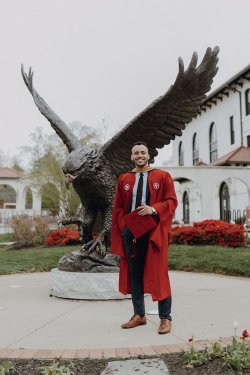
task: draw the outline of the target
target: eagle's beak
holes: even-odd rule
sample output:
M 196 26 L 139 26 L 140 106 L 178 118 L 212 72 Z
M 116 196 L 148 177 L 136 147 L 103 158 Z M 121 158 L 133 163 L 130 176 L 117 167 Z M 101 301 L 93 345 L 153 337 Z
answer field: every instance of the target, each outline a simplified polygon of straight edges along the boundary
M 69 187 L 70 183 L 71 183 L 79 176 L 76 176 L 78 175 L 74 176 L 68 173 L 65 175 L 65 184 L 67 189 L 69 189 Z

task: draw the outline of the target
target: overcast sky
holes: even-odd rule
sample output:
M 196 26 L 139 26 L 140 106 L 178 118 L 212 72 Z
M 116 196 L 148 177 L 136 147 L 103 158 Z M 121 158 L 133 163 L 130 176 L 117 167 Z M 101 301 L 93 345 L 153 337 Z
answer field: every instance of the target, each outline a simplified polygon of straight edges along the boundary
M 250 63 L 250 0 L 56 0 L 0 0 L 1 91 L 0 92 L 0 149 L 12 156 L 18 152 L 18 146 L 29 145 L 29 135 L 37 127 L 42 127 L 47 134 L 53 132 L 48 122 L 39 112 L 22 80 L 20 68 L 22 62 L 27 70 L 31 64 L 34 71 L 34 85 L 39 93 L 66 123 L 77 120 L 86 125 L 99 128 L 105 118 L 107 126 L 106 139 L 113 135 L 154 100 L 167 91 L 176 78 L 179 56 L 183 57 L 186 67 L 190 61 L 193 51 L 197 51 L 200 61 L 207 47 L 220 46 L 219 71 L 214 81 L 212 91 Z M 170 152 L 168 147 L 158 160 L 168 159 Z

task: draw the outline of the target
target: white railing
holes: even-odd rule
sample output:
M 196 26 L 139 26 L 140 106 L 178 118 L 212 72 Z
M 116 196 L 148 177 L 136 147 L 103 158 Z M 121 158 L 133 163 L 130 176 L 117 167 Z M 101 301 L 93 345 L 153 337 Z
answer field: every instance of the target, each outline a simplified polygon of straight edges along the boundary
M 27 216 L 32 217 L 36 215 L 35 210 L 31 209 L 18 210 L 14 209 L 0 209 L 0 233 L 10 232 L 10 228 L 9 226 L 10 220 L 18 216 L 22 216 L 26 215 Z

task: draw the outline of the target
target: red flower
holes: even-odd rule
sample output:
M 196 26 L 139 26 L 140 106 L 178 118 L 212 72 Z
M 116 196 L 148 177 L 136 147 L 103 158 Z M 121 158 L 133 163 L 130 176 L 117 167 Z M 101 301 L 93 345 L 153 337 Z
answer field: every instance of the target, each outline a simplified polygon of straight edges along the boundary
M 188 342 L 193 342 L 193 337 L 191 338 L 190 339 L 189 337 Z
M 68 244 L 75 243 L 79 242 L 79 232 L 75 230 L 72 230 L 67 227 L 51 232 L 46 241 L 48 246 L 59 245 L 63 245 Z
M 243 329 L 242 336 L 241 335 L 240 339 L 245 340 L 245 338 L 249 337 L 249 334 L 246 328 L 244 331 Z
M 245 241 L 243 226 L 235 224 L 231 224 L 221 220 L 204 220 L 204 221 L 196 223 L 192 226 L 187 226 L 181 227 L 177 226 L 172 228 L 171 227 L 170 238 L 171 243 L 184 244 L 205 244 L 216 245 L 224 247 L 230 246 L 231 247 L 235 247 L 244 245 Z

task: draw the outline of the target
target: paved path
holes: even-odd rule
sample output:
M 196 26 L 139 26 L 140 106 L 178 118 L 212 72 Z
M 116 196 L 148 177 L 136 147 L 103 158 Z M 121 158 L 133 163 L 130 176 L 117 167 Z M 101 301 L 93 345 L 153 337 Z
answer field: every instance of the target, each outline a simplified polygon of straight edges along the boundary
M 60 299 L 55 297 L 50 298 L 49 273 L 40 273 L 0 276 L 0 358 L 14 358 L 21 357 L 48 358 L 59 357 L 72 358 L 76 357 L 105 358 L 117 357 L 122 358 L 135 356 L 139 354 L 150 355 L 179 351 L 187 347 L 187 341 L 193 335 L 198 348 L 203 348 L 213 340 L 221 339 L 222 343 L 229 343 L 229 339 L 224 339 L 234 335 L 233 324 L 234 320 L 239 322 L 238 335 L 245 329 L 250 329 L 250 279 L 206 274 L 198 274 L 182 272 L 170 272 L 170 276 L 173 294 L 173 328 L 171 334 L 165 335 L 157 335 L 159 318 L 154 315 L 148 315 L 148 324 L 131 330 L 124 330 L 120 328 L 120 324 L 128 320 L 132 314 L 131 300 L 109 301 L 81 301 Z M 146 296 L 146 311 L 157 309 L 157 303 L 153 303 L 150 296 Z

